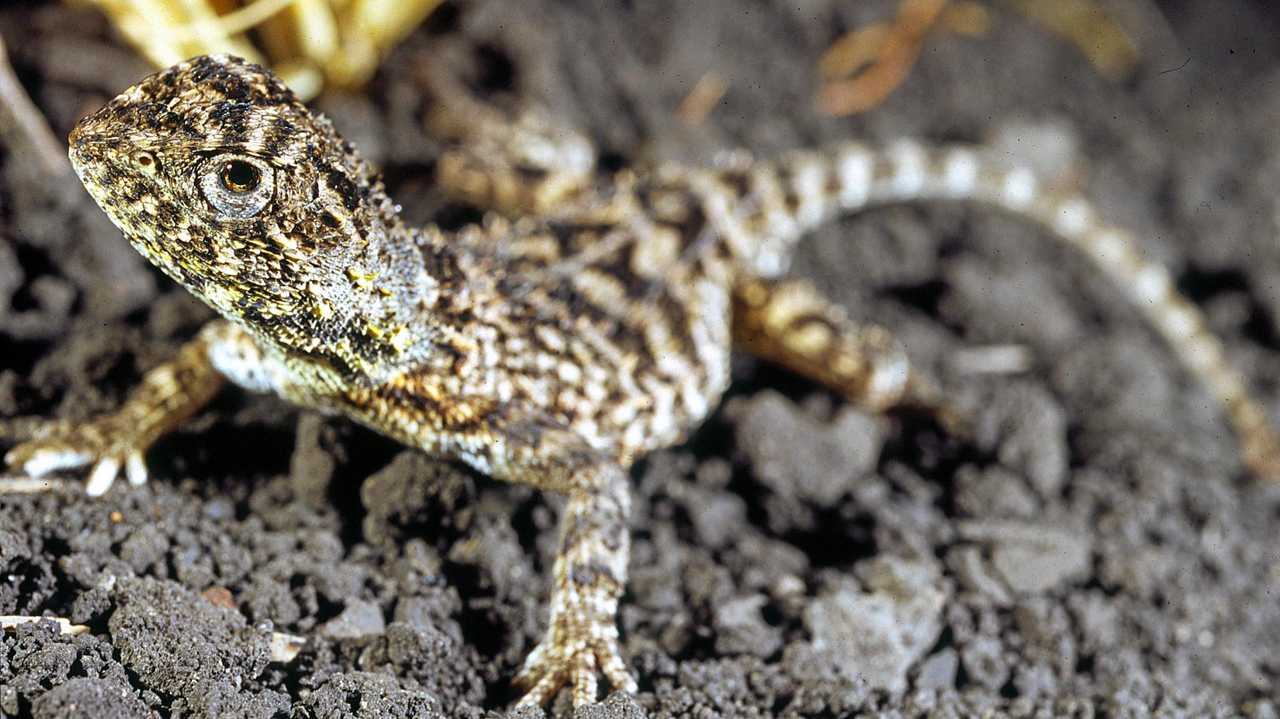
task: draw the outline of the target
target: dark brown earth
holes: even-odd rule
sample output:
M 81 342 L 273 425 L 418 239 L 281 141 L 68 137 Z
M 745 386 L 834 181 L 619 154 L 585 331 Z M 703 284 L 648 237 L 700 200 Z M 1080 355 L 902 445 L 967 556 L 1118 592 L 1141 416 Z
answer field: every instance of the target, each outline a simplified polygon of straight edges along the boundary
M 620 616 L 626 651 L 642 693 L 578 711 L 580 717 L 1080 716 L 1280 716 L 1280 489 L 1244 477 L 1222 418 L 1115 288 L 1033 226 L 980 209 L 954 207 L 890 207 L 834 224 L 807 243 L 797 265 L 853 311 L 893 326 L 919 361 L 976 411 L 978 436 L 966 442 L 913 417 L 873 420 L 791 374 L 743 358 L 727 403 L 687 445 L 654 455 L 635 470 L 633 579 Z M 0 497 L 0 614 L 64 616 L 92 631 L 71 639 L 38 625 L 0 636 L 0 717 L 483 717 L 514 699 L 507 682 L 540 633 L 557 501 L 430 461 L 350 424 L 296 412 L 276 400 L 230 392 L 151 452 L 152 483 L 90 500 L 73 491 Z M 393 55 L 366 94 L 325 96 L 319 103 L 378 162 L 412 218 L 461 222 L 468 213 L 443 206 L 428 184 L 435 145 L 420 135 L 413 68 L 445 41 L 477 46 L 493 87 L 512 81 L 600 139 L 610 161 L 710 158 L 718 148 L 748 147 L 762 155 L 835 138 L 887 139 L 900 134 L 970 142 L 1003 135 L 1010 151 L 1080 175 L 1106 215 L 1139 231 L 1145 248 L 1172 265 L 1181 287 L 1202 305 L 1274 415 L 1280 414 L 1280 141 L 1280 13 L 1261 0 L 1106 3 L 1130 11 L 1144 54 L 1132 80 L 1105 81 L 1073 47 L 996 3 L 995 28 L 984 38 L 935 37 L 905 86 L 883 106 L 858 119 L 824 120 L 813 111 L 816 57 L 844 29 L 892 15 L 890 0 L 541 2 L 451 7 Z M 209 317 L 208 311 L 141 262 L 71 177 L 47 177 L 9 134 L 0 152 L 0 417 L 86 417 L 116 407 L 130 386 Z M 148 71 L 92 11 L 24 1 L 0 9 L 0 29 L 22 81 L 61 137 L 78 118 Z M 1012 342 L 1031 351 L 1027 373 L 981 377 L 948 371 L 959 349 Z M 683 127 L 673 111 L 698 78 L 712 69 L 729 81 L 729 93 L 701 127 Z M 271 628 L 312 638 L 290 665 L 268 663 L 265 640 Z

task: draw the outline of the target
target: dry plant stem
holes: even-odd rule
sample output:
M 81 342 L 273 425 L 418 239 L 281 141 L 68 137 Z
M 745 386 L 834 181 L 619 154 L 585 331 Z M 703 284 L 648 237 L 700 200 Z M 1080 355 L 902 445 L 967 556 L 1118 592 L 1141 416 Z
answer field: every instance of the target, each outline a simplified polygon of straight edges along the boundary
M 689 93 L 682 101 L 677 109 L 676 114 L 684 124 L 693 127 L 700 125 L 728 91 L 728 84 L 722 76 L 713 70 L 703 74 Z
M 110 20 L 135 49 L 157 67 L 163 67 L 196 54 L 215 52 L 230 52 L 256 61 L 262 58 L 252 44 L 242 37 L 228 35 L 217 27 L 219 16 L 215 8 L 205 0 L 178 2 L 171 0 L 91 0 Z
M 821 56 L 818 64 L 820 73 L 825 80 L 838 80 L 854 74 L 875 61 L 890 31 L 890 26 L 883 22 L 877 22 L 847 33 L 836 40 Z
M 0 630 L 13 630 L 22 625 L 33 624 L 44 622 L 55 622 L 59 626 L 60 634 L 67 636 L 74 636 L 89 633 L 88 626 L 74 624 L 68 619 L 56 617 L 9 615 L 0 615 Z
M 941 21 L 950 31 L 973 35 L 983 32 L 988 23 L 984 7 L 975 3 L 944 0 L 902 0 L 897 17 L 891 25 L 877 23 L 846 34 L 828 49 L 818 65 L 823 76 L 831 81 L 819 90 L 818 104 L 821 111 L 833 117 L 864 112 L 881 104 L 905 79 L 918 58 L 927 35 Z M 1007 0 L 1014 10 L 1074 44 L 1100 74 L 1112 80 L 1131 74 L 1138 58 L 1137 43 L 1095 0 Z M 857 76 L 844 80 L 835 79 L 857 72 Z
M 1072 43 L 1084 55 L 1099 74 L 1114 81 L 1130 74 L 1138 61 L 1138 49 L 1133 39 L 1093 0 L 1005 0 L 1018 12 Z
M 1184 58 L 1185 43 L 1180 39 L 1162 8 L 1153 0 L 1096 0 L 1106 15 L 1119 29 L 1131 39 L 1141 57 L 1158 64 L 1158 58 Z
M 440 5 L 440 0 L 262 0 L 246 3 L 203 0 L 87 0 L 100 8 L 138 51 L 159 68 L 196 55 L 226 52 L 269 65 L 305 100 L 317 95 L 326 84 L 357 88 L 372 76 L 385 52 L 414 29 Z M 251 39 L 246 33 L 256 31 Z
M 78 491 L 82 490 L 80 485 L 49 478 L 37 478 L 25 476 L 6 476 L 0 476 L 0 495 L 11 494 L 36 494 L 74 487 Z
M 0 103 L 3 107 L 5 117 L 0 118 L 0 131 L 6 126 L 11 126 L 33 152 L 47 173 L 52 176 L 70 175 L 72 170 L 62 143 L 58 141 L 44 118 L 21 85 L 9 62 L 6 47 L 0 38 Z
M 247 32 L 291 5 L 296 5 L 300 0 L 258 0 L 224 15 L 198 19 L 187 25 L 177 28 L 172 36 L 175 41 L 186 43 L 206 36 L 211 33 L 216 35 L 229 36 Z

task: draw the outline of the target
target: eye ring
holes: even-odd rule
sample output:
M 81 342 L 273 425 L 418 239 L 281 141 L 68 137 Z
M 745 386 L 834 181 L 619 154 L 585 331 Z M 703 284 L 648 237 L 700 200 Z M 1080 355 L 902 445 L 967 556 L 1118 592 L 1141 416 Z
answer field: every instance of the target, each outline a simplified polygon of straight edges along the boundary
M 199 167 L 198 188 L 219 220 L 235 220 L 251 218 L 259 214 L 271 201 L 274 195 L 274 171 L 272 165 L 262 159 L 248 155 L 226 153 L 210 158 Z

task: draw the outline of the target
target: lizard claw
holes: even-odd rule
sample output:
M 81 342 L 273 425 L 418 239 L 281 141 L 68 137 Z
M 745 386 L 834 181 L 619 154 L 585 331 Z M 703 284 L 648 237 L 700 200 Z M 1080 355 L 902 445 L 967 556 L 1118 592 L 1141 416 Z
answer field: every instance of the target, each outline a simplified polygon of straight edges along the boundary
M 612 617 L 591 616 L 576 612 L 567 612 L 573 616 L 553 617 L 550 632 L 528 656 L 514 684 L 525 692 L 516 707 L 545 705 L 561 687 L 571 683 L 574 707 L 580 707 L 597 699 L 598 674 L 602 673 L 615 688 L 631 693 L 636 692 L 638 687 L 622 659 L 616 626 Z
M 7 465 L 37 479 L 56 470 L 79 468 L 92 465 L 85 487 L 88 496 L 100 496 L 109 490 L 122 469 L 131 485 L 138 486 L 146 483 L 148 475 L 143 455 L 145 448 L 129 430 L 110 416 L 79 425 L 53 423 L 37 438 L 23 443 L 10 450 L 4 458 Z

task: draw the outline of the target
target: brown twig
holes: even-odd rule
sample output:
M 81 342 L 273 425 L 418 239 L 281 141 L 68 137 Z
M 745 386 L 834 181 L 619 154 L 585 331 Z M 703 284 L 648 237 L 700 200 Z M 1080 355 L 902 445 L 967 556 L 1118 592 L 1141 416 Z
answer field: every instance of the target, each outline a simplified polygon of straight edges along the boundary
M 685 124 L 692 127 L 700 125 L 728 90 L 728 84 L 723 77 L 714 71 L 704 73 L 688 94 L 681 102 L 676 111 L 677 116 Z
M 972 36 L 984 34 L 991 25 L 987 6 L 971 0 L 902 0 L 893 23 L 875 23 L 848 33 L 836 41 L 822 56 L 818 66 L 827 83 L 819 90 L 818 104 L 821 112 L 835 117 L 866 111 L 882 103 L 905 79 L 918 59 L 928 35 L 939 25 L 950 32 Z M 1096 0 L 1004 0 L 1012 9 L 1075 45 L 1101 76 L 1114 79 L 1130 75 L 1138 59 L 1137 43 L 1107 12 Z
M 841 116 L 863 112 L 879 104 L 901 84 L 919 56 L 924 39 L 941 15 L 950 0 L 903 0 L 896 18 L 890 26 L 874 26 L 850 33 L 845 41 L 839 41 L 825 54 L 820 64 L 825 73 L 833 73 L 852 64 L 857 68 L 871 62 L 865 69 L 847 80 L 828 83 L 819 90 L 818 104 L 821 112 L 828 115 Z M 879 47 L 872 54 L 868 48 L 878 40 Z

